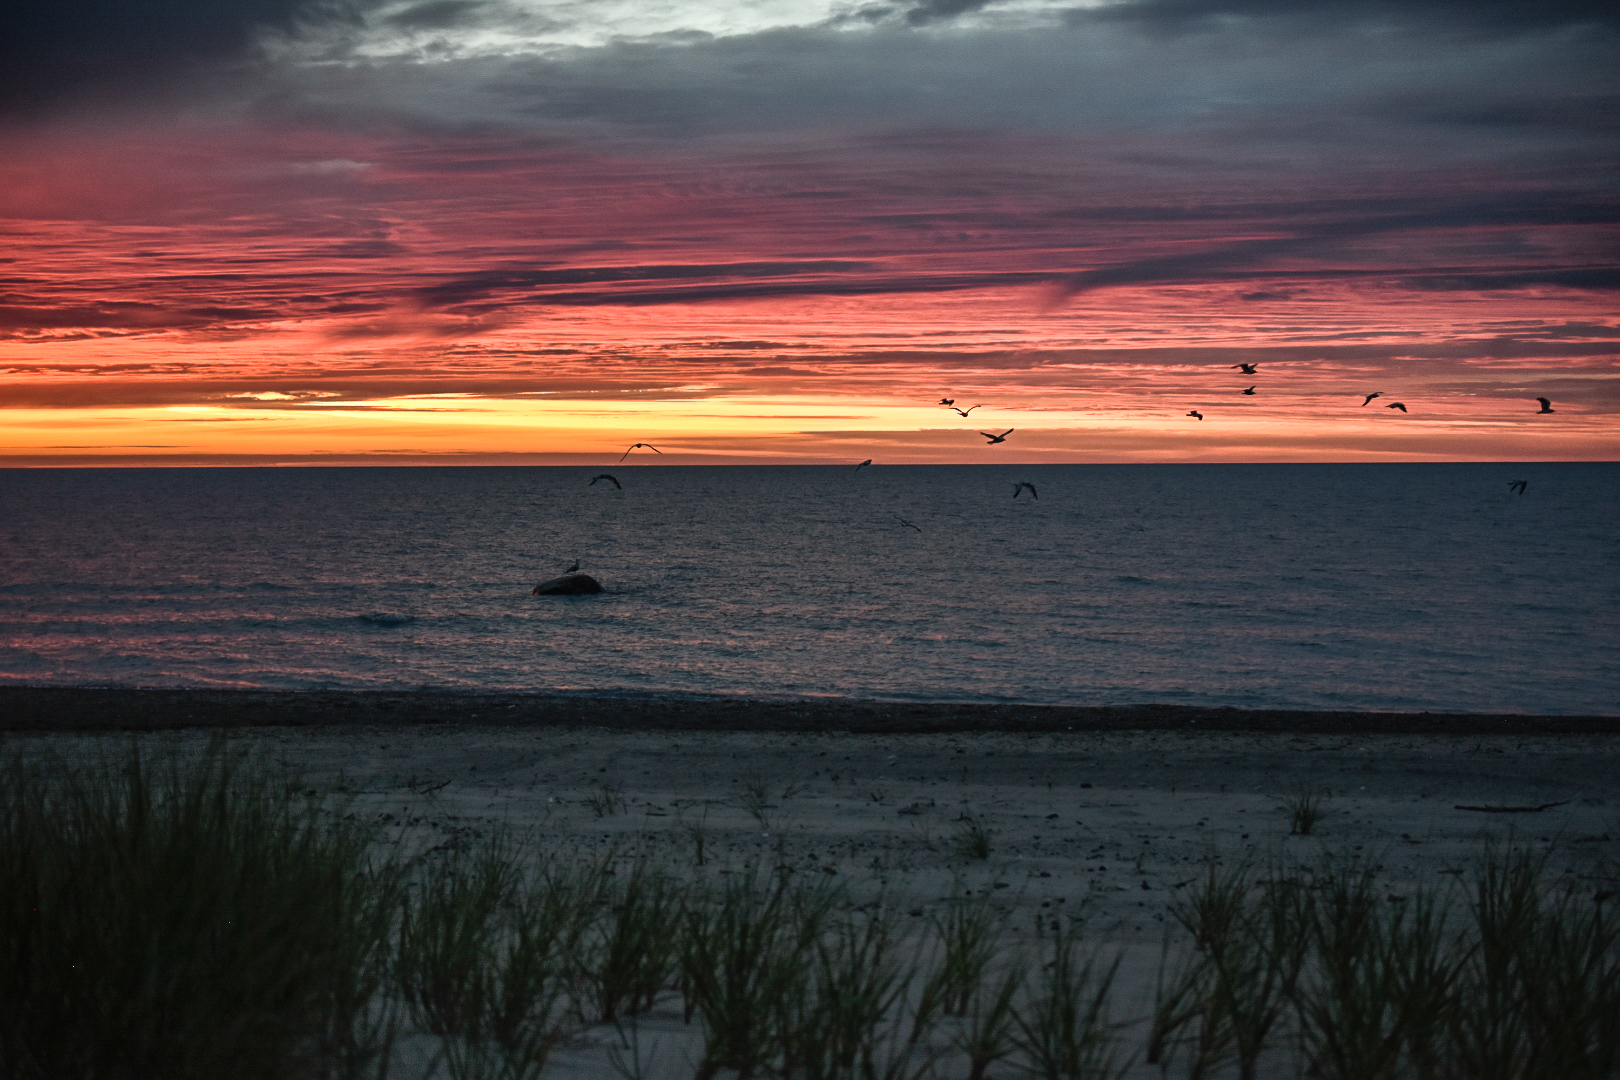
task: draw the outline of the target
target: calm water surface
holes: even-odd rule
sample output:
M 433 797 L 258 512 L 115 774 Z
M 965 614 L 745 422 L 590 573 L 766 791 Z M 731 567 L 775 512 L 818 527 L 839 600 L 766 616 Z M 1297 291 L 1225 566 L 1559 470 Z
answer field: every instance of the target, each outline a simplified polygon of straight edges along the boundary
M 626 464 L 613 469 L 625 490 L 586 483 L 600 468 L 0 470 L 0 680 L 29 683 L 300 688 L 413 687 L 1091 704 L 1154 702 L 1237 706 L 1619 714 L 1620 467 L 1615 464 L 805 467 L 673 467 Z M 577 559 L 609 589 L 597 598 L 537 598 L 528 590 Z M 1010 497 L 1017 480 L 1035 482 L 1040 500 Z

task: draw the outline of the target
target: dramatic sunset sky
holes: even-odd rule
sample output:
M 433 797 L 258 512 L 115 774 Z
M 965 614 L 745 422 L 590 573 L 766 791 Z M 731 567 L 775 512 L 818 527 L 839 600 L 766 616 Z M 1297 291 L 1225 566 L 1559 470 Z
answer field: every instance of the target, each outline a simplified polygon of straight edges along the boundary
M 0 19 L 0 464 L 610 463 L 633 441 L 657 444 L 666 462 L 1290 461 L 1616 459 L 1620 434 L 1620 5 L 1573 0 L 364 0 L 350 5 L 268 0 L 25 0 Z M 933 403 L 982 406 L 966 420 Z M 995 447 L 977 432 L 1016 430 Z

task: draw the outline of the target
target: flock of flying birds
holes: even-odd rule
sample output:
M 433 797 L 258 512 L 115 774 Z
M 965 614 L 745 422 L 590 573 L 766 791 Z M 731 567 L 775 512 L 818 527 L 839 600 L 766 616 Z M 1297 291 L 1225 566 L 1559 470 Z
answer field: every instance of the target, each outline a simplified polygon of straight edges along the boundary
M 955 398 L 940 398 L 937 403 L 967 419 L 974 410 L 985 406 L 976 404 L 964 409 L 957 407 Z M 1035 484 L 1022 480 L 1014 485 L 1013 498 L 1017 499 L 1027 490 L 1033 500 L 1039 498 Z M 1002 444 L 1016 429 L 1009 428 L 999 434 L 983 431 L 978 433 L 988 440 L 986 445 Z M 603 481 L 613 484 L 615 489 L 624 490 L 620 481 L 611 474 L 604 473 L 594 476 L 589 482 L 589 487 Z M 649 443 L 638 442 L 629 446 L 620 459 L 622 463 L 636 449 L 646 449 L 658 454 L 663 452 Z M 1231 366 L 1245 375 L 1257 374 L 1258 363 L 1240 363 Z M 1549 398 L 1536 397 L 1540 406 L 1537 415 L 1555 413 Z M 1407 413 L 1408 409 L 1404 401 L 1387 402 L 1384 407 Z M 1366 394 L 1362 407 L 1385 395 L 1381 390 Z M 1527 485 L 1526 481 L 1515 481 L 1510 484 L 1511 489 L 1522 495 Z M 1201 421 L 1205 415 L 1196 408 L 1184 414 Z M 1243 389 L 1241 393 L 1246 396 L 1256 396 L 1257 384 Z M 855 465 L 856 471 L 873 464 L 873 460 L 868 458 Z M 916 525 L 902 518 L 899 522 L 904 526 L 922 532 Z
M 1257 373 L 1258 363 L 1240 363 L 1232 366 L 1233 370 L 1240 370 L 1242 374 L 1253 375 Z M 1549 399 L 1545 397 L 1536 397 L 1540 407 L 1537 414 L 1550 414 L 1555 412 Z M 1400 410 L 1403 414 L 1409 412 L 1405 402 L 1395 401 L 1384 404 L 1386 408 Z M 1366 407 L 1375 399 L 1385 396 L 1381 390 L 1366 395 L 1361 407 Z M 1257 396 L 1257 385 L 1251 385 L 1241 391 L 1244 396 Z M 1196 409 L 1184 414 L 1201 421 L 1204 419 L 1204 414 Z

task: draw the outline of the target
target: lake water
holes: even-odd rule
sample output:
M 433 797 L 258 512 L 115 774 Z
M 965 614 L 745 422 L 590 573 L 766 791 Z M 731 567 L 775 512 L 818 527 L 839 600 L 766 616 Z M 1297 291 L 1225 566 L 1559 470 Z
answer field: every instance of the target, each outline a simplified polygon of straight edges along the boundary
M 587 482 L 600 468 L 468 468 L 0 470 L 0 681 L 65 685 L 572 690 L 578 692 L 1084 704 L 1159 702 L 1213 706 L 1620 714 L 1620 464 L 1454 464 L 830 467 L 674 467 L 628 462 L 611 468 L 625 489 Z M 577 560 L 608 589 L 594 598 L 531 597 L 529 589 Z M 1011 494 L 1022 479 L 1036 484 L 1039 500 Z

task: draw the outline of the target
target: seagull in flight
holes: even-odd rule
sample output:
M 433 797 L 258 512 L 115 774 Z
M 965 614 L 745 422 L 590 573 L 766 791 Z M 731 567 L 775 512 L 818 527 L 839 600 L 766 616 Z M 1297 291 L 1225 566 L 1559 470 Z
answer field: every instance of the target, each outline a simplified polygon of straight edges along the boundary
M 600 481 L 609 481 L 617 490 L 622 490 L 622 486 L 615 476 L 608 474 L 599 474 L 591 479 L 588 486 L 593 486 Z
M 956 399 L 947 398 L 943 398 L 938 401 L 938 405 L 947 406 L 953 406 Z
M 1556 412 L 1551 406 L 1551 400 L 1542 396 L 1535 399 L 1541 404 L 1537 414 L 1548 414 Z
M 1406 406 L 1401 402 L 1393 402 L 1384 406 L 1387 408 L 1398 409 L 1404 413 L 1408 411 Z
M 1232 369 L 1241 369 L 1241 373 L 1251 375 L 1257 372 L 1257 363 L 1241 363 L 1236 365 L 1232 365 Z
M 906 519 L 899 517 L 896 518 L 902 526 L 910 528 L 920 533 L 923 531 L 920 528 Z
M 629 453 L 638 448 L 645 448 L 660 454 L 663 452 L 650 444 L 638 442 L 629 447 L 621 457 L 621 461 L 628 457 Z
M 1017 483 L 1014 490 L 1013 499 L 1017 499 L 1023 490 L 1027 489 L 1033 498 L 1038 500 L 1038 493 L 1035 487 L 1032 483 L 1026 481 Z
M 1510 491 L 1515 491 L 1520 495 L 1524 494 L 1528 484 L 1525 480 L 1509 482 Z
M 997 444 L 1005 442 L 1007 435 L 1011 434 L 1015 429 L 1009 429 L 998 436 L 990 433 L 981 431 L 980 434 L 987 438 L 989 444 Z
M 956 412 L 961 416 L 965 418 L 975 409 L 983 406 L 981 405 L 974 405 L 965 410 L 952 407 L 952 411 Z
M 1366 406 L 1373 400 L 1379 397 L 1383 396 L 1382 392 L 1374 392 L 1366 395 L 1362 408 Z
M 854 466 L 856 472 L 863 468 L 872 464 L 872 459 L 867 459 Z
M 1242 391 L 1243 394 L 1247 396 L 1254 396 L 1256 393 L 1256 386 L 1250 386 Z
M 1195 409 L 1188 412 L 1186 415 L 1200 420 L 1204 419 L 1203 414 L 1199 411 Z

